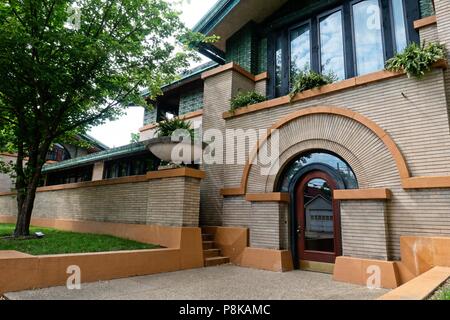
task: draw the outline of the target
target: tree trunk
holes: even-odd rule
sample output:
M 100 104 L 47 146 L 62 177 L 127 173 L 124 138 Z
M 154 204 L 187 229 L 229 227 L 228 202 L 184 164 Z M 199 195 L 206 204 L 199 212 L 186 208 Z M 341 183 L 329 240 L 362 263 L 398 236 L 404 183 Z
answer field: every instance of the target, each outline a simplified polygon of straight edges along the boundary
M 29 230 L 31 219 L 36 193 L 40 178 L 41 174 L 41 169 L 34 173 L 29 184 L 27 185 L 25 194 L 17 198 L 18 204 L 18 213 L 15 231 L 14 232 L 14 237 L 20 237 L 27 236 L 30 234 Z
M 30 235 L 29 229 L 37 188 L 38 187 L 42 172 L 42 168 L 51 142 L 47 142 L 39 148 L 33 148 L 29 155 L 27 166 L 30 170 L 27 169 L 28 175 L 23 168 L 23 150 L 19 149 L 16 168 L 17 176 L 16 184 L 17 194 L 18 213 L 16 225 L 14 233 L 14 237 L 25 237 Z

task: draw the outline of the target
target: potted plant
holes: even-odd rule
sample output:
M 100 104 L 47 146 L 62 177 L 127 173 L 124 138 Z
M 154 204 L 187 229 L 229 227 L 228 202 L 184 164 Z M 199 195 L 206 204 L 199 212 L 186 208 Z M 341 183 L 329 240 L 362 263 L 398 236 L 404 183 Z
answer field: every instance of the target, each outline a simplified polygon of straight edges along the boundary
M 425 76 L 429 72 L 431 71 L 433 66 L 440 63 L 446 66 L 447 52 L 446 47 L 442 44 L 435 42 L 420 45 L 413 42 L 406 47 L 402 52 L 396 54 L 393 58 L 389 59 L 386 63 L 385 69 L 389 71 L 398 72 L 405 72 L 408 77 L 414 77 L 419 79 Z
M 262 102 L 266 101 L 267 99 L 265 96 L 255 91 L 249 91 L 247 92 L 240 92 L 230 100 L 230 112 L 233 113 L 238 109 Z
M 159 123 L 156 132 L 157 137 L 149 140 L 145 142 L 150 151 L 158 158 L 165 163 L 168 163 L 170 168 L 181 165 L 192 165 L 198 163 L 203 155 L 203 150 L 208 146 L 195 137 L 191 122 L 178 118 L 173 118 L 171 119 L 165 119 Z

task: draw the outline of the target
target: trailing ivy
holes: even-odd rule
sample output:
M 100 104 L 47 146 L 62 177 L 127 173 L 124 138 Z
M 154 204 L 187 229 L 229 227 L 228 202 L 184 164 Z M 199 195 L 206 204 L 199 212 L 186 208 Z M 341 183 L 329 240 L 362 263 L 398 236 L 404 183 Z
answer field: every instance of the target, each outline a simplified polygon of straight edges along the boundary
M 292 87 L 289 95 L 291 99 L 297 94 L 307 90 L 323 86 L 324 85 L 330 84 L 336 81 L 337 77 L 333 73 L 325 74 L 323 75 L 311 70 L 307 71 L 301 71 L 296 75 L 292 84 Z
M 404 71 L 410 77 L 422 78 L 426 73 L 430 72 L 434 63 L 447 58 L 447 51 L 444 45 L 435 42 L 419 45 L 415 43 L 409 44 L 402 52 L 397 54 L 386 62 L 385 70 L 399 72 Z
M 254 104 L 262 102 L 267 100 L 267 98 L 263 95 L 255 91 L 250 91 L 248 92 L 239 92 L 236 96 L 231 99 L 231 107 L 229 111 L 234 112 L 239 108 L 245 107 Z

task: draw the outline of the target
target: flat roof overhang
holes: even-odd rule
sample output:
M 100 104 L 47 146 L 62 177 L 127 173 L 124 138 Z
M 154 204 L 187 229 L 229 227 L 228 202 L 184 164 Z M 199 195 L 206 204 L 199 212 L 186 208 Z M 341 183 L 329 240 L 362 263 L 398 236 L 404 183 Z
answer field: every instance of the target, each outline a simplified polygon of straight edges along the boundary
M 221 51 L 226 51 L 226 40 L 239 30 L 250 21 L 261 23 L 284 4 L 289 0 L 273 0 L 269 1 L 253 0 L 219 0 L 215 6 L 205 15 L 193 29 L 193 31 L 202 33 L 206 35 L 215 35 L 220 36 L 220 40 L 213 45 Z

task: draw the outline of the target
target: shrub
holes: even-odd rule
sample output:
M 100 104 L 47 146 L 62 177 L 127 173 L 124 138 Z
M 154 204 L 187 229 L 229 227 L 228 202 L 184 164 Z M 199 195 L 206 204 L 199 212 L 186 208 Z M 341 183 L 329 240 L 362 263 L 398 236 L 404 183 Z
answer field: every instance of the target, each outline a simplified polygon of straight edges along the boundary
M 251 91 L 247 92 L 239 92 L 236 96 L 231 99 L 231 106 L 230 110 L 233 112 L 237 109 L 243 107 L 262 102 L 267 100 L 267 98 L 261 94 L 255 91 Z
M 292 84 L 292 87 L 289 95 L 291 99 L 297 94 L 307 90 L 323 86 L 324 85 L 330 84 L 336 81 L 337 77 L 332 73 L 327 74 L 323 75 L 311 70 L 307 71 L 301 71 L 296 75 Z
M 191 122 L 175 117 L 171 119 L 164 118 L 163 121 L 159 122 L 156 131 L 156 133 L 159 137 L 170 136 L 177 130 L 179 129 L 183 129 L 188 131 L 193 138 L 194 134 L 194 129 L 191 128 L 192 124 Z
M 432 43 L 419 45 L 415 43 L 410 43 L 402 52 L 397 54 L 386 62 L 385 68 L 386 70 L 395 72 L 404 71 L 410 77 L 422 78 L 425 74 L 431 70 L 433 64 L 440 60 L 447 58 L 447 51 L 444 45 L 437 43 Z

